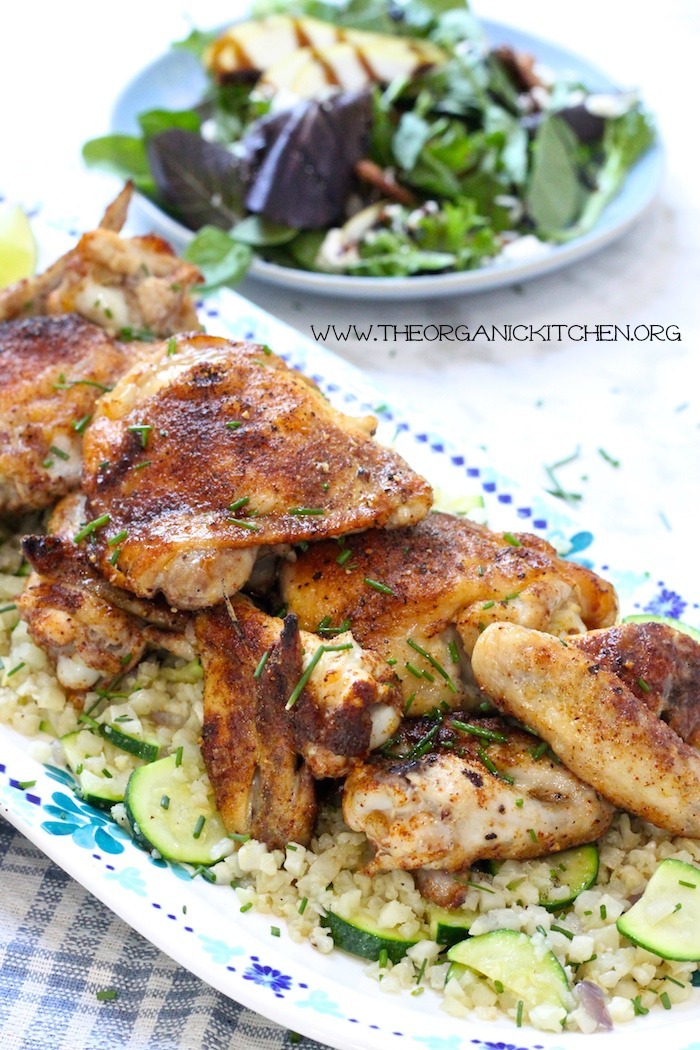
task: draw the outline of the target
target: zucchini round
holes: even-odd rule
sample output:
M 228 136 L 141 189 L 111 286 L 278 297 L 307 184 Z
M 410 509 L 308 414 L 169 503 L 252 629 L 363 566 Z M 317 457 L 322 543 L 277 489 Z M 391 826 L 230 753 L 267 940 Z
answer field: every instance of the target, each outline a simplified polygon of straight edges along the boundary
M 409 948 L 416 944 L 420 938 L 409 939 L 401 938 L 395 930 L 383 929 L 367 916 L 359 913 L 350 919 L 346 919 L 329 910 L 320 923 L 329 929 L 335 946 L 355 955 L 374 961 L 379 961 L 384 954 L 386 959 L 394 963 L 399 962 L 404 956 Z
M 700 961 L 700 869 L 683 861 L 669 858 L 661 862 L 652 876 L 641 898 L 624 914 L 617 920 L 617 929 L 631 941 L 664 959 L 687 961 Z
M 566 1010 L 570 1004 L 570 992 L 565 972 L 553 952 L 548 950 L 543 956 L 536 949 L 532 941 L 526 934 L 508 929 L 501 929 L 469 938 L 450 948 L 447 957 L 450 961 L 470 967 L 493 981 L 497 981 L 532 1007 L 548 1004 L 561 1006 Z
M 204 804 L 195 800 L 189 782 L 175 774 L 179 764 L 177 754 L 167 757 L 140 767 L 131 774 L 127 786 L 124 800 L 126 815 L 136 841 L 148 851 L 156 850 L 162 859 L 208 867 L 230 852 L 230 840 L 212 799 L 208 798 Z

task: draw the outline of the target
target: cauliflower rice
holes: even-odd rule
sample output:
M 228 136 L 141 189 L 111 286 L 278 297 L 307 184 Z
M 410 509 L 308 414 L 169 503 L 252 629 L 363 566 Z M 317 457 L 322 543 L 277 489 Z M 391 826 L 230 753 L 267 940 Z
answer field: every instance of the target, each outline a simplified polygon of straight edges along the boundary
M 541 888 L 551 887 L 548 861 L 505 861 L 494 876 L 473 871 L 463 910 L 477 915 L 469 930 L 472 935 L 508 928 L 530 935 L 537 952 L 552 950 L 563 966 L 573 992 L 568 1013 L 562 1007 L 542 1006 L 530 1010 L 506 990 L 469 969 L 444 962 L 440 946 L 430 939 L 426 901 L 419 895 L 410 872 L 394 871 L 370 877 L 359 871 L 368 850 L 365 836 L 345 827 L 339 808 L 328 803 L 323 807 L 310 848 L 292 843 L 283 850 L 269 850 L 261 841 L 227 842 L 228 856 L 206 871 L 210 880 L 235 890 L 242 908 L 251 905 L 258 911 L 285 919 L 291 940 L 308 943 L 326 955 L 334 949 L 330 933 L 320 922 L 328 909 L 346 919 L 361 910 L 402 938 L 419 940 L 399 963 L 370 963 L 365 971 L 384 991 L 420 995 L 426 987 L 441 992 L 443 1009 L 453 1016 L 495 1020 L 504 1015 L 543 1030 L 594 1032 L 599 1024 L 577 987 L 581 981 L 592 982 L 604 992 L 609 1020 L 622 1023 L 653 1009 L 670 1009 L 692 996 L 696 962 L 666 961 L 628 942 L 617 930 L 616 921 L 643 890 L 659 862 L 669 857 L 700 865 L 700 841 L 673 837 L 625 813 L 618 813 L 609 832 L 599 841 L 600 865 L 596 886 L 583 892 L 561 913 L 553 914 L 538 904 Z M 66 764 L 58 737 L 82 729 L 78 710 L 69 702 L 46 655 L 32 642 L 13 605 L 25 582 L 17 536 L 4 536 L 0 548 L 0 721 L 25 736 L 37 738 L 32 752 L 39 761 Z M 198 745 L 203 713 L 201 666 L 171 657 L 150 656 L 119 683 L 119 694 L 108 704 L 95 693 L 89 693 L 84 706 L 121 723 L 124 731 L 157 741 L 161 757 L 182 748 L 182 772 L 196 793 L 212 796 Z M 105 768 L 125 782 L 140 760 L 83 729 L 81 741 L 89 755 L 84 766 L 100 779 Z M 123 804 L 113 806 L 112 816 L 126 827 Z

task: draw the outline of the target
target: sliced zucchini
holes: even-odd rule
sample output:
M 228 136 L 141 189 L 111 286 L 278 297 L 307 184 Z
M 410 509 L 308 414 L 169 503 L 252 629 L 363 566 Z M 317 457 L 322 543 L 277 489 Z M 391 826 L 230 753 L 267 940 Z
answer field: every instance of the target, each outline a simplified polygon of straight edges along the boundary
M 129 734 L 113 723 L 99 723 L 99 732 L 117 748 L 143 759 L 148 762 L 154 762 L 158 757 L 160 749 L 159 744 Z
M 417 943 L 420 938 L 404 939 L 393 930 L 380 928 L 374 920 L 360 912 L 351 919 L 345 919 L 330 910 L 320 922 L 330 930 L 335 946 L 355 955 L 378 962 L 383 956 L 388 960 L 395 963 L 402 959 L 410 947 Z
M 136 841 L 149 851 L 156 850 L 163 859 L 206 866 L 219 860 L 230 851 L 230 845 L 225 828 L 211 798 L 203 804 L 194 799 L 190 784 L 176 773 L 178 769 L 178 756 L 174 754 L 140 767 L 133 772 L 128 781 L 124 800 L 126 815 Z
M 596 883 L 599 869 L 599 852 L 596 844 L 588 844 L 549 855 L 543 860 L 550 869 L 551 889 L 567 887 L 568 895 L 551 900 L 551 891 L 545 889 L 541 892 L 539 903 L 549 911 L 557 911 L 574 901 L 584 891 Z
M 80 797 L 90 804 L 99 808 L 108 809 L 117 803 L 123 801 L 127 783 L 136 762 L 136 758 L 127 769 L 119 770 L 117 761 L 121 756 L 120 751 L 106 740 L 99 740 L 100 751 L 105 759 L 103 770 L 97 771 L 89 766 L 95 765 L 90 760 L 94 758 L 94 752 L 87 747 L 85 737 L 94 735 L 88 730 L 77 730 L 60 737 L 67 763 L 77 780 Z
M 427 908 L 431 939 L 440 945 L 451 946 L 469 937 L 469 929 L 478 913 L 461 909 L 449 909 L 430 904 Z
M 700 642 L 700 630 L 671 617 L 646 614 L 633 614 L 623 618 L 621 623 L 639 623 L 652 622 L 664 624 L 681 633 L 686 634 L 695 640 Z
M 529 937 L 524 933 L 507 929 L 500 929 L 488 933 L 469 938 L 450 948 L 447 957 L 450 961 L 465 965 L 502 985 L 528 1004 L 531 1008 L 543 1005 L 560 1005 L 567 1010 L 571 1002 L 568 982 L 564 970 L 553 952 L 548 951 L 542 956 Z
M 642 896 L 617 922 L 617 929 L 631 941 L 664 959 L 692 961 L 700 960 L 700 869 L 683 861 L 670 858 L 661 862 L 649 881 Z

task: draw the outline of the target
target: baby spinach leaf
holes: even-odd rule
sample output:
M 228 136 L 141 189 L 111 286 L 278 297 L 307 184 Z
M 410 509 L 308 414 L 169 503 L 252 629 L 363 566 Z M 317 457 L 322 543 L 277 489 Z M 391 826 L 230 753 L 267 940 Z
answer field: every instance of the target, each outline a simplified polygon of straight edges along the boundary
M 537 234 L 552 237 L 564 231 L 574 223 L 580 214 L 586 198 L 586 191 L 580 180 L 576 158 L 577 142 L 575 135 L 565 121 L 555 116 L 547 116 L 540 124 L 534 140 L 532 169 L 526 190 L 525 201 L 528 215 L 535 225 Z
M 208 291 L 223 285 L 233 286 L 244 277 L 252 259 L 252 249 L 247 245 L 237 242 L 225 231 L 215 226 L 203 226 L 182 253 L 184 258 L 198 267 L 204 276 L 205 284 L 201 290 Z
M 154 195 L 155 186 L 150 173 L 144 142 L 138 137 L 121 134 L 112 134 L 106 136 L 95 138 L 85 143 L 82 149 L 83 160 L 90 167 L 96 167 L 114 174 L 125 180 L 132 180 L 137 188 L 145 194 Z
M 158 133 L 175 128 L 193 132 L 199 132 L 201 127 L 201 118 L 195 110 L 173 111 L 158 109 L 153 109 L 138 115 L 138 121 L 144 136 L 147 139 Z
M 297 236 L 298 232 L 296 228 L 268 221 L 261 216 L 251 215 L 238 222 L 231 230 L 231 237 L 240 243 L 247 244 L 253 247 L 267 247 L 276 246 L 288 243 Z

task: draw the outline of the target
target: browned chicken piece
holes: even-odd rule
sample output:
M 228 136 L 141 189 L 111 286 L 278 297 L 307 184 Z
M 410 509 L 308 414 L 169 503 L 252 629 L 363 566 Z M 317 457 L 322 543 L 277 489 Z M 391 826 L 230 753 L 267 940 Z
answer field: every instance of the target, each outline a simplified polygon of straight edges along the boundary
M 95 559 L 110 581 L 147 598 L 161 591 L 175 607 L 193 609 L 213 605 L 242 587 L 250 575 L 259 549 L 329 537 L 373 526 L 394 527 L 418 520 L 430 508 L 431 488 L 400 457 L 372 440 L 373 418 L 353 419 L 333 409 L 315 386 L 263 346 L 202 335 L 182 335 L 150 349 L 99 404 L 85 440 L 83 486 L 88 496 L 91 518 L 110 524 L 97 532 Z M 115 533 L 124 536 L 116 548 L 107 539 Z
M 96 400 L 129 365 L 135 355 L 127 347 L 114 341 L 100 328 L 75 313 L 61 316 L 29 318 L 0 324 L 0 514 L 16 514 L 45 507 L 80 484 L 82 432 L 89 423 Z
M 76 246 L 40 275 L 28 278 L 0 291 L 0 321 L 36 315 L 77 313 L 122 339 L 162 337 L 180 331 L 199 328 L 190 289 L 203 280 L 197 268 L 177 257 L 167 242 L 153 235 L 123 239 L 118 232 L 124 220 L 131 191 L 128 187 L 106 211 L 101 227 L 83 235 Z
M 591 841 L 607 831 L 614 809 L 565 767 L 535 747 L 539 742 L 532 735 L 498 718 L 478 718 L 462 713 L 439 720 L 428 718 L 404 722 L 387 755 L 375 756 L 347 777 L 343 794 L 343 814 L 350 828 L 365 833 L 377 852 L 366 869 L 371 873 L 393 869 L 461 872 L 479 859 L 527 859 Z
M 474 522 L 434 512 L 416 526 L 391 532 L 371 531 L 333 543 L 315 544 L 281 569 L 282 598 L 307 630 L 315 630 L 319 622 L 350 629 L 360 644 L 390 660 L 402 683 L 404 699 L 412 716 L 422 714 L 444 703 L 455 709 L 485 701 L 471 675 L 469 658 L 479 633 L 492 620 L 510 620 L 563 636 L 613 623 L 618 609 L 614 588 L 587 569 L 559 558 L 548 542 L 528 534 L 497 534 Z
M 243 646 L 244 655 L 250 653 L 256 668 L 265 665 L 271 653 L 281 646 L 295 666 L 289 671 L 294 683 L 285 699 L 285 722 L 291 726 L 295 751 L 303 757 L 312 775 L 318 779 L 345 776 L 361 760 L 391 737 L 401 722 L 401 699 L 391 669 L 374 654 L 362 650 L 348 633 L 329 641 L 299 630 L 293 615 L 284 620 L 266 614 L 245 597 L 238 595 L 226 607 L 235 627 L 229 633 L 232 650 Z M 252 696 L 258 688 L 254 676 L 249 675 L 236 688 Z M 215 702 L 218 707 L 227 701 L 217 693 Z M 245 668 L 242 657 L 236 651 L 233 658 Z M 204 724 L 208 723 L 208 704 L 205 700 Z M 239 749 L 232 743 L 232 754 Z
M 594 659 L 599 666 L 615 674 L 635 696 L 649 707 L 657 717 L 663 719 L 680 738 L 700 750 L 700 644 L 691 637 L 663 623 L 650 621 L 640 623 L 632 622 L 585 634 L 572 640 L 579 649 Z
M 28 536 L 23 539 L 23 551 L 33 568 L 24 591 L 17 600 L 20 615 L 27 623 L 30 636 L 55 661 L 58 680 L 80 702 L 80 695 L 101 680 L 108 682 L 124 673 L 139 662 L 147 648 L 164 649 L 187 659 L 194 658 L 193 636 L 188 618 L 163 606 L 136 598 L 127 592 L 120 592 L 104 580 L 89 561 L 86 542 L 74 542 L 84 519 L 84 497 L 77 493 L 67 497 L 58 504 L 49 522 L 49 535 Z
M 612 803 L 674 834 L 700 838 L 700 755 L 659 718 L 614 674 L 604 668 L 598 660 L 575 646 L 518 625 L 504 623 L 488 626 L 477 642 L 472 657 L 474 674 L 482 688 L 492 697 L 500 709 L 536 731 L 567 767 L 596 789 Z
M 204 715 L 202 731 L 202 753 L 222 820 L 230 834 L 249 834 L 273 848 L 284 848 L 287 842 L 309 843 L 317 811 L 313 780 L 306 764 L 300 761 L 294 739 L 293 722 L 284 708 L 301 672 L 301 651 L 298 632 L 288 629 L 279 634 L 271 619 L 245 615 L 243 600 L 231 607 L 235 621 L 226 605 L 196 616 L 196 631 L 204 672 Z M 260 669 L 260 653 L 270 654 Z

